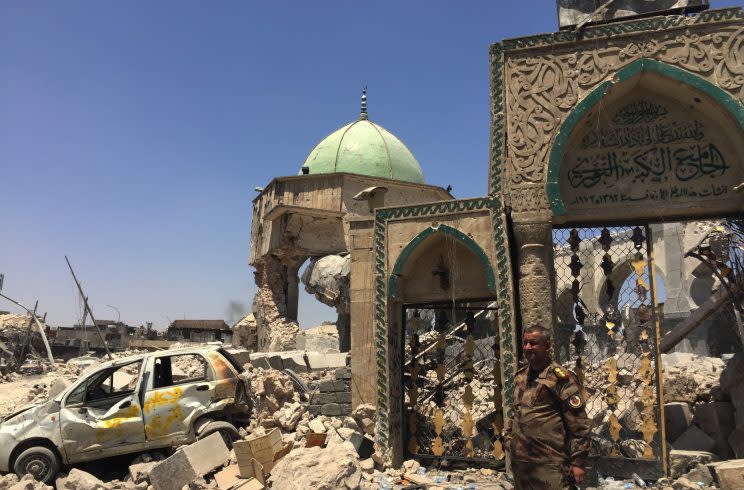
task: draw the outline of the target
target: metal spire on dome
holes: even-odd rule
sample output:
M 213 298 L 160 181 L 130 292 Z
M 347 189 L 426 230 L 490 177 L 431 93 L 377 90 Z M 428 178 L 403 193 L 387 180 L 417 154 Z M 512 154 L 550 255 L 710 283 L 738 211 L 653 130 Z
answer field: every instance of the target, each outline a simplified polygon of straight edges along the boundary
M 367 87 L 366 84 L 362 92 L 361 101 L 361 105 L 360 120 L 366 120 L 368 119 L 367 108 Z

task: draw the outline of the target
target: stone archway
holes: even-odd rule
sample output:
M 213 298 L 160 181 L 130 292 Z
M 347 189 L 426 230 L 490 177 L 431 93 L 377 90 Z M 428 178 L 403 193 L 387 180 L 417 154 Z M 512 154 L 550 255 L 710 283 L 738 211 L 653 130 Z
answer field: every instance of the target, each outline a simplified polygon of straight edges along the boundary
M 560 222 L 580 220 L 671 217 L 744 212 L 744 206 L 733 189 L 744 180 L 744 107 L 728 93 L 704 79 L 685 70 L 652 59 L 639 59 L 619 71 L 613 78 L 602 83 L 577 104 L 560 127 L 550 153 L 546 189 L 554 220 Z
M 499 361 L 493 346 L 498 344 L 495 275 L 488 256 L 478 243 L 465 233 L 451 226 L 436 223 L 422 230 L 402 248 L 389 275 L 387 293 L 388 340 L 402 348 L 404 354 L 401 360 L 388 359 L 388 373 L 397 373 L 388 377 L 390 400 L 387 416 L 390 428 L 388 444 L 393 461 L 401 461 L 405 457 L 438 458 L 454 456 L 448 452 L 455 438 L 460 441 L 459 451 L 471 441 L 473 449 L 470 454 L 492 454 L 495 438 L 491 440 L 492 424 L 503 427 L 503 408 L 501 404 L 501 379 L 488 382 L 488 396 L 475 389 L 475 399 L 468 408 L 463 404 L 460 391 L 470 382 L 448 383 L 452 372 L 456 377 L 455 360 L 474 356 L 473 383 L 480 387 L 480 372 L 494 377 Z M 435 386 L 440 386 L 442 395 L 436 406 L 416 407 L 410 390 L 416 385 L 421 392 L 413 398 L 433 400 Z M 443 432 L 434 434 L 434 420 L 439 403 L 446 414 Z M 441 362 L 442 378 L 434 377 L 430 362 Z M 442 357 L 434 356 L 438 343 L 448 338 Z M 464 420 L 472 420 L 475 425 L 470 437 L 462 426 Z M 440 454 L 434 449 L 436 437 L 440 438 Z M 472 337 L 474 347 L 468 352 L 467 337 Z M 420 350 L 423 357 L 419 359 L 412 347 Z M 411 371 L 421 361 L 421 371 Z M 416 377 L 424 384 L 417 385 Z M 455 456 L 468 457 L 459 452 Z
M 432 239 L 451 239 L 451 243 L 461 246 L 472 254 L 482 266 L 481 270 L 484 274 L 484 283 L 488 291 L 495 292 L 495 276 L 486 253 L 473 239 L 455 228 L 442 224 L 428 227 L 409 242 L 401 252 L 397 259 L 390 276 L 388 288 L 388 295 L 393 301 L 399 297 L 398 285 L 402 278 L 412 275 L 404 269 L 410 266 L 411 260 L 419 259 L 422 250 L 433 247 Z

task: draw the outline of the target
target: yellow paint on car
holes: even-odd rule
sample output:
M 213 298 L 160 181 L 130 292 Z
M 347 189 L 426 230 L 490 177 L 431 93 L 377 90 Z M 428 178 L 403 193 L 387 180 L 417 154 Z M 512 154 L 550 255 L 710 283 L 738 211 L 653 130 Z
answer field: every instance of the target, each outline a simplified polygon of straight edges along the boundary
M 120 410 L 116 413 L 117 417 L 97 421 L 95 424 L 96 434 L 96 440 L 100 442 L 102 440 L 110 440 L 124 435 L 124 430 L 120 426 L 125 422 L 133 418 L 140 419 L 140 413 L 138 405 L 130 405 L 129 407 Z
M 160 390 L 152 392 L 145 401 L 144 408 L 145 414 L 149 414 L 151 410 L 153 410 L 159 407 L 171 404 L 176 403 L 183 393 L 183 388 L 178 387 L 168 389 Z
M 160 414 L 154 415 L 151 420 L 150 423 L 145 426 L 145 431 L 148 437 L 152 439 L 165 436 L 169 434 L 169 428 L 174 422 L 181 421 L 185 418 L 183 411 L 179 405 L 168 409 L 168 415 L 163 419 Z

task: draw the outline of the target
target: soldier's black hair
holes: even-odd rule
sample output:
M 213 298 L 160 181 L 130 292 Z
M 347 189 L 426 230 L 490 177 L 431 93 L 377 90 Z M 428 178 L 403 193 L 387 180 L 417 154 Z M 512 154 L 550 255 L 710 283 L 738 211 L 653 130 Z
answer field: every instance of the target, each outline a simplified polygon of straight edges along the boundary
M 529 333 L 540 333 L 545 341 L 550 342 L 551 340 L 551 331 L 548 329 L 538 324 L 534 324 L 526 327 L 523 332 L 523 336 Z

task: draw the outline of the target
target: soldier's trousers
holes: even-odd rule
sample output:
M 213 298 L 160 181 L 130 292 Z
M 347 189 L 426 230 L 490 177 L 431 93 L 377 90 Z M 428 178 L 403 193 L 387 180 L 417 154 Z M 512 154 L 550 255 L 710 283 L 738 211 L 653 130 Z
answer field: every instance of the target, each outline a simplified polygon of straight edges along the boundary
M 511 460 L 511 467 L 513 476 L 515 483 L 515 490 L 561 490 L 569 488 L 564 479 L 563 467 L 559 464 L 543 464 L 536 462 L 526 462 Z

